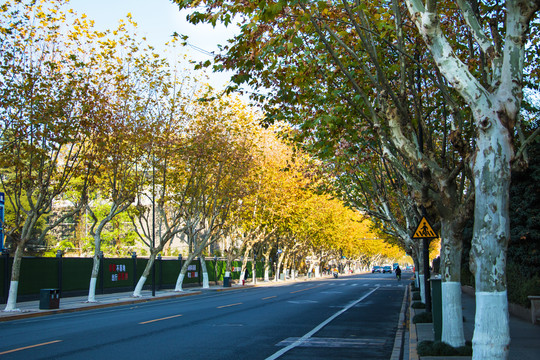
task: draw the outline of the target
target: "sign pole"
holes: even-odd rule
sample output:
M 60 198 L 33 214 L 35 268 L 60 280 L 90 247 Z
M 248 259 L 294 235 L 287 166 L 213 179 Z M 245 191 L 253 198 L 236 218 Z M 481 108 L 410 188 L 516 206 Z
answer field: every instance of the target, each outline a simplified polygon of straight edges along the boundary
M 438 238 L 437 234 L 427 220 L 425 216 L 425 209 L 422 208 L 423 216 L 414 233 L 413 239 L 422 239 L 422 243 L 423 247 L 422 251 L 423 257 L 424 281 L 425 297 L 426 312 L 432 312 L 430 285 L 429 280 L 430 276 L 429 261 L 429 249 L 430 239 Z
M 431 305 L 431 295 L 429 279 L 430 278 L 429 259 L 429 244 L 430 242 L 428 238 L 423 238 L 423 245 L 424 275 L 424 279 L 426 308 L 426 312 L 432 312 Z

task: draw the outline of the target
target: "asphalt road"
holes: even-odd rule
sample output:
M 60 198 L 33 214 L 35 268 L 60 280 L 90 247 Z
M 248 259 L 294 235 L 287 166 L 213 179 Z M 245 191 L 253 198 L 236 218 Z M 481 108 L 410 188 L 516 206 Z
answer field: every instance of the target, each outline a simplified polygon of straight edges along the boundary
M 389 359 L 392 352 L 406 281 L 397 282 L 393 274 L 367 274 L 275 286 L 259 287 L 223 292 L 208 292 L 201 295 L 125 306 L 0 323 L 0 358 L 5 359 L 298 359 Z

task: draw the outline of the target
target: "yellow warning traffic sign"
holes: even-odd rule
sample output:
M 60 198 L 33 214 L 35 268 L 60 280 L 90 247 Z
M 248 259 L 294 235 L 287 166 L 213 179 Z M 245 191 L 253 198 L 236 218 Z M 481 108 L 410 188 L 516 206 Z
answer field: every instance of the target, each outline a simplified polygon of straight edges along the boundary
M 424 216 L 422 218 L 419 224 L 414 233 L 413 238 L 414 239 L 422 238 L 431 239 L 438 238 L 437 234 Z

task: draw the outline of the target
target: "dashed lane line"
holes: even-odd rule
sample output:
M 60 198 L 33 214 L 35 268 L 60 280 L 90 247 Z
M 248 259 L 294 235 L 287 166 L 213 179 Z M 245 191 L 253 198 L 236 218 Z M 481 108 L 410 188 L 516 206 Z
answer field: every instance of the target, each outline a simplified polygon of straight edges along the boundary
M 218 308 L 223 308 L 235 306 L 243 304 L 243 303 L 240 302 L 240 303 L 229 304 L 227 305 L 218 306 L 217 308 L 220 309 Z
M 141 325 L 156 322 L 166 320 L 182 316 L 182 314 L 177 314 L 179 315 L 175 315 L 162 318 L 150 320 L 148 321 L 138 323 L 141 324 Z
M 0 352 L 0 355 L 3 355 L 16 352 L 33 348 L 39 347 L 56 343 L 62 342 L 64 340 L 54 340 L 56 341 L 52 341 L 44 343 L 37 344 L 19 348 L 14 349 L 2 352 Z

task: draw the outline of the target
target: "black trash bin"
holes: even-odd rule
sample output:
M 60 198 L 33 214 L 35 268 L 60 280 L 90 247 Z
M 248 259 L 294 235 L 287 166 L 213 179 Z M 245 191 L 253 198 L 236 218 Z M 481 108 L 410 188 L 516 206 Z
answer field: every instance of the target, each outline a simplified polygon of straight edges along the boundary
M 40 289 L 40 302 L 39 309 L 59 309 L 60 295 L 59 289 Z
M 223 287 L 231 287 L 230 277 L 227 277 L 227 276 L 223 278 Z

